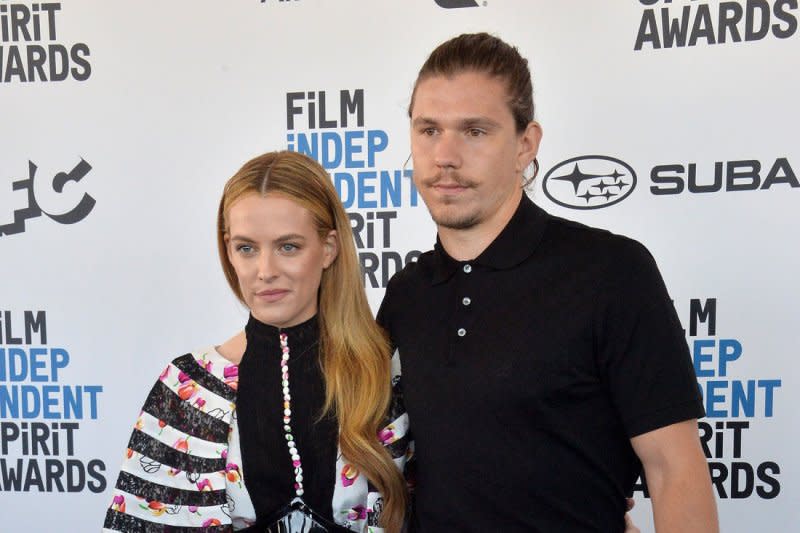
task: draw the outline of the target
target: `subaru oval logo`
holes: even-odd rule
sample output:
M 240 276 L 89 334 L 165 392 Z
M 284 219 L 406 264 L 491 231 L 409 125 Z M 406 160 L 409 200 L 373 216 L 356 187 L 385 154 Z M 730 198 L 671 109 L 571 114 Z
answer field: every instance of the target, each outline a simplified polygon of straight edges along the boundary
M 596 209 L 610 206 L 620 202 L 629 196 L 636 186 L 636 174 L 630 165 L 613 157 L 598 155 L 588 155 L 568 159 L 551 168 L 543 178 L 543 191 L 550 200 L 561 206 L 574 209 Z

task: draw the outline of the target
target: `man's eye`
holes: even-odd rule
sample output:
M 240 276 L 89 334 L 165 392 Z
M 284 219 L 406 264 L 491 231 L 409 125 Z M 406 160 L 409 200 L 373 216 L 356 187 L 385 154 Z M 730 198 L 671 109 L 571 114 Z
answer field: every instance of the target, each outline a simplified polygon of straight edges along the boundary
M 468 135 L 473 137 L 477 137 L 481 136 L 485 134 L 485 131 L 481 129 L 477 128 L 470 128 L 467 132 Z
M 422 133 L 427 136 L 432 136 L 436 134 L 436 129 L 434 128 L 426 128 L 422 130 Z

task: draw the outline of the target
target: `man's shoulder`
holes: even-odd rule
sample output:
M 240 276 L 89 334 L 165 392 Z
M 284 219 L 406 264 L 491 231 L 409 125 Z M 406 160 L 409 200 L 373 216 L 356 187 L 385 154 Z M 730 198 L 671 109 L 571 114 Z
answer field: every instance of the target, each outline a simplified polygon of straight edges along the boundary
M 608 230 L 557 217 L 550 217 L 543 245 L 541 258 L 549 263 L 553 271 L 568 272 L 576 284 L 582 281 L 606 298 L 636 301 L 655 291 L 666 290 L 662 276 L 656 260 L 647 247 L 633 237 L 617 234 Z
M 423 287 L 429 287 L 433 276 L 434 251 L 429 251 L 420 255 L 417 259 L 406 264 L 404 268 L 394 274 L 388 282 L 377 316 L 377 321 L 391 333 L 393 321 L 397 318 L 397 313 L 405 313 L 415 307 L 411 303 L 417 300 Z
M 556 251 L 566 257 L 572 255 L 591 257 L 594 262 L 635 263 L 652 261 L 652 257 L 647 247 L 637 240 L 631 237 L 615 233 L 609 230 L 584 224 L 576 221 L 548 214 L 547 226 L 545 232 L 545 244 L 551 252 Z
M 387 295 L 392 292 L 415 286 L 418 284 L 432 279 L 434 266 L 434 251 L 430 250 L 423 253 L 414 261 L 410 261 L 400 270 L 392 276 L 386 288 Z

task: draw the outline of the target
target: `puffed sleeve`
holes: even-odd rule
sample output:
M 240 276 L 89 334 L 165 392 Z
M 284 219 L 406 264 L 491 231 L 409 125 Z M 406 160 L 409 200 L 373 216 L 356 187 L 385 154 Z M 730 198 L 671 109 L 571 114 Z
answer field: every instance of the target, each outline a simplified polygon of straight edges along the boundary
M 228 511 L 229 503 L 225 488 L 227 475 L 239 476 L 238 467 L 227 462 L 228 446 L 239 369 L 222 358 L 212 349 L 184 355 L 173 360 L 161 374 L 147 397 L 133 429 L 104 523 L 104 531 L 167 531 L 179 526 L 184 531 L 223 532 L 233 531 Z

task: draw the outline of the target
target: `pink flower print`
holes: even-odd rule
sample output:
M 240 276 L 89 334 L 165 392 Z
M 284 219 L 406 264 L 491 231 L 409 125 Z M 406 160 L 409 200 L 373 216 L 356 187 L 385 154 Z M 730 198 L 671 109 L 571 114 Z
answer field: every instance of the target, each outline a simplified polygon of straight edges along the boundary
M 215 519 L 217 518 L 213 518 L 207 520 L 203 522 L 202 527 L 205 528 L 222 525 L 220 521 L 221 520 Z
M 228 463 L 225 470 L 227 480 L 232 483 L 239 483 L 241 478 L 239 469 L 238 465 L 232 463 Z
M 394 427 L 393 425 L 390 425 L 385 428 L 381 429 L 378 433 L 378 439 L 383 445 L 387 445 L 392 443 L 397 440 L 393 431 Z
M 197 397 L 194 402 L 195 407 L 202 410 L 202 409 L 206 403 L 206 400 L 200 397 Z
M 223 459 L 227 459 L 228 451 L 228 450 L 226 447 L 221 453 L 221 458 Z
M 185 401 L 189 399 L 194 396 L 199 388 L 196 382 L 191 381 L 182 385 L 178 390 L 178 395 L 180 399 Z
M 238 365 L 227 365 L 223 371 L 224 381 L 231 389 L 236 390 L 238 389 Z
M 197 516 L 202 516 L 198 511 L 198 506 L 194 505 L 189 505 L 188 508 L 189 512 L 192 513 L 199 515 Z
M 367 508 L 361 505 L 351 508 L 347 513 L 347 520 L 363 520 L 367 518 Z
M 159 378 L 160 381 L 163 381 L 169 376 L 171 367 L 168 365 L 162 372 Z
M 182 371 L 179 371 L 178 378 L 179 383 L 183 384 L 184 383 L 190 380 L 191 380 L 190 376 L 186 374 Z
M 210 491 L 214 490 L 209 479 L 207 478 L 203 478 L 203 479 L 196 483 L 198 490 L 203 491 Z
M 204 360 L 198 360 L 198 362 L 202 368 L 208 372 L 208 373 L 212 373 L 213 365 L 212 361 L 207 360 L 203 359 Z M 204 359 L 206 354 L 204 354 L 203 357 Z
M 119 512 L 124 513 L 125 511 L 125 498 L 121 495 L 117 495 L 113 497 L 112 505 L 112 509 Z
M 181 451 L 185 453 L 188 453 L 189 448 L 188 441 L 188 437 L 180 439 L 178 439 L 173 445 L 173 446 L 176 450 Z
M 147 506 L 140 506 L 144 509 L 150 510 L 154 516 L 159 516 L 163 515 L 166 511 L 166 506 L 162 503 L 154 500 L 149 502 Z
M 352 485 L 358 477 L 359 473 L 357 469 L 350 464 L 346 464 L 342 469 L 340 477 L 341 477 L 342 484 L 344 487 L 348 487 Z
M 178 475 L 182 472 L 182 470 L 172 467 L 167 470 L 167 475 L 173 477 L 174 477 Z

